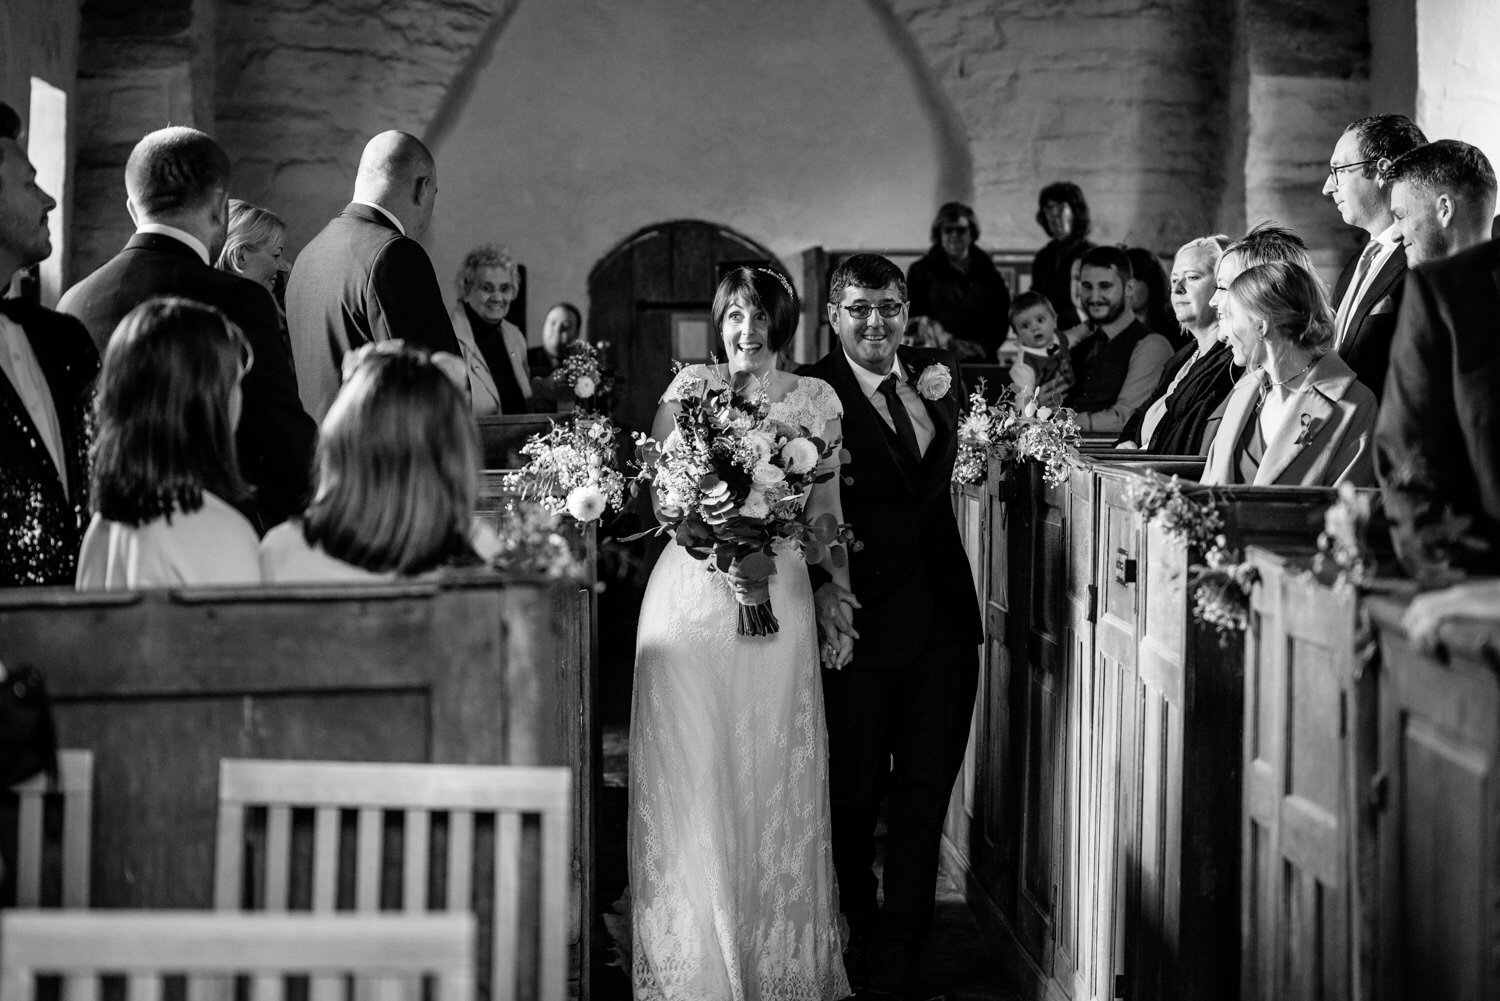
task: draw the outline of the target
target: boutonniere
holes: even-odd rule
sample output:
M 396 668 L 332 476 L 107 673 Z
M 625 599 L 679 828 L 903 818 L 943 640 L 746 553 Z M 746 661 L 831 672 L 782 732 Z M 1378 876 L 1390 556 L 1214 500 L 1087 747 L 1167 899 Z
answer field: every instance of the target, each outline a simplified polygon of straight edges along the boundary
M 1304 445 L 1311 441 L 1317 434 L 1323 422 L 1313 418 L 1312 414 L 1304 413 L 1300 415 L 1301 432 L 1294 441 L 1294 445 Z
M 952 374 L 946 366 L 939 364 L 933 364 L 925 368 L 915 380 L 915 386 L 919 394 L 924 398 L 930 401 L 934 401 L 944 398 L 948 393 L 952 383 Z

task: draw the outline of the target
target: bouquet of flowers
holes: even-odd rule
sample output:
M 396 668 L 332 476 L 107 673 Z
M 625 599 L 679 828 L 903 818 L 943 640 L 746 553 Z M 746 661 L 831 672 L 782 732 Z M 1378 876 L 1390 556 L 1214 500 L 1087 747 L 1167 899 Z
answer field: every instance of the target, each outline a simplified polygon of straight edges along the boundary
M 575 412 L 572 416 L 552 423 L 551 431 L 533 435 L 519 451 L 529 458 L 525 466 L 505 477 L 504 486 L 524 499 L 536 501 L 542 508 L 554 515 L 567 515 L 581 523 L 597 520 L 607 509 L 620 510 L 627 481 L 616 465 L 616 426 L 602 415 Z
M 580 341 L 569 346 L 554 375 L 555 385 L 560 389 L 568 389 L 582 407 L 599 397 L 607 395 L 613 387 L 614 375 L 605 362 L 609 348 L 608 341 L 592 344 Z
M 476 550 L 485 562 L 498 569 L 514 573 L 537 574 L 554 579 L 581 582 L 586 578 L 585 568 L 568 537 L 563 516 L 532 499 L 517 499 L 510 509 L 502 532 L 487 528 L 476 542 Z
M 970 398 L 970 410 L 958 426 L 959 448 L 952 479 L 957 483 L 976 484 L 984 481 L 990 457 L 1005 461 L 1028 459 L 1042 464 L 1045 481 L 1054 485 L 1066 479 L 1068 467 L 1077 461 L 1081 438 L 1074 411 L 1064 408 L 1039 407 L 1033 398 L 1018 406 L 1012 387 L 1005 388 L 994 405 L 987 403 L 985 382 L 980 380 Z
M 640 534 L 669 533 L 693 558 L 709 560 L 722 572 L 736 566 L 739 576 L 759 583 L 734 589 L 739 605 L 739 635 L 769 635 L 780 630 L 770 603 L 768 578 L 776 572 L 774 554 L 799 548 L 808 564 L 846 565 L 845 545 L 853 544 L 852 532 L 827 513 L 806 522 L 802 510 L 811 488 L 835 475 L 832 469 L 819 471 L 819 464 L 840 450 L 840 443 L 823 438 L 825 424 L 840 413 L 836 395 L 822 383 L 805 384 L 774 405 L 763 395 L 750 395 L 742 384 L 678 374 L 677 395 L 680 405 L 675 428 L 660 442 L 637 432 L 638 484 L 652 485 L 664 520 L 659 528 Z

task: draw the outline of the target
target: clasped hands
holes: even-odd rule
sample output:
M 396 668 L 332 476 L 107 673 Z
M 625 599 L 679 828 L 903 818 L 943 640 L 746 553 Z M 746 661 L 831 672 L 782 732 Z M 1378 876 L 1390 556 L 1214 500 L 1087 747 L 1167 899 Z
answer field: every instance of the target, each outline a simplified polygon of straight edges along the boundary
M 854 642 L 859 636 L 853 625 L 853 610 L 863 607 L 853 593 L 835 582 L 829 581 L 820 586 L 814 597 L 820 643 L 820 663 L 826 668 L 837 671 L 852 661 Z

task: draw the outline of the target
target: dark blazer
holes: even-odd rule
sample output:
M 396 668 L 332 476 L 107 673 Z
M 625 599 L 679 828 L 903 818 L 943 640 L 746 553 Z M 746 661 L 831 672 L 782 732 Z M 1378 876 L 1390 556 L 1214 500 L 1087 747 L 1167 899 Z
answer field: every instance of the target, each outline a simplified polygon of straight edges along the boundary
M 1491 242 L 1409 272 L 1391 352 L 1392 357 L 1376 431 L 1376 461 L 1397 551 L 1409 570 L 1420 577 L 1448 565 L 1484 575 L 1500 574 L 1500 242 Z M 1489 544 L 1482 553 L 1464 544 L 1465 535 Z M 1454 518 L 1472 520 L 1467 531 L 1454 524 Z
M 994 361 L 1009 331 L 1010 290 L 987 252 L 971 246 L 968 257 L 968 272 L 962 272 L 953 266 L 940 245 L 934 245 L 925 256 L 914 262 L 908 270 L 907 281 L 911 317 L 933 317 L 954 337 L 968 340 L 983 347 L 986 361 Z
M 241 474 L 255 490 L 254 509 L 262 532 L 303 509 L 308 494 L 316 427 L 301 407 L 294 371 L 283 340 L 277 310 L 270 293 L 255 282 L 206 266 L 191 247 L 174 238 L 158 234 L 135 234 L 117 256 L 71 288 L 59 303 L 58 309 L 80 319 L 102 353 L 119 321 L 140 303 L 154 296 L 181 296 L 216 307 L 241 328 L 254 352 L 254 363 L 243 384 L 243 409 L 236 439 Z
M 909 454 L 863 392 L 841 347 L 836 347 L 804 373 L 828 381 L 844 405 L 842 429 L 850 460 L 840 472 L 853 480 L 841 487 L 843 514 L 864 548 L 850 556 L 852 589 L 863 606 L 855 612 L 855 627 L 860 633 L 849 670 L 892 670 L 908 664 L 920 654 L 930 630 L 943 630 L 982 643 L 982 627 L 971 573 L 951 504 L 951 475 L 957 451 L 956 427 L 965 395 L 954 358 L 946 351 L 908 347 L 898 348 L 898 357 L 912 381 L 931 364 L 945 365 L 953 378 L 946 397 L 925 403 L 934 425 L 934 437 L 920 461 Z
M 351 203 L 300 251 L 290 276 L 286 296 L 287 318 L 304 406 L 320 421 L 340 387 L 342 359 L 347 352 L 369 342 L 402 339 L 406 343 L 461 355 L 434 268 L 423 246 L 400 233 L 384 215 L 366 205 Z
M 31 585 L 73 585 L 82 537 L 89 515 L 89 476 L 88 451 L 91 443 L 93 390 L 99 367 L 99 355 L 85 328 L 76 319 L 27 303 L 9 299 L 0 303 L 0 313 L 23 328 L 51 392 L 61 434 L 68 488 L 65 492 L 51 457 L 21 398 L 4 374 L 0 372 L 0 517 L 6 527 L 0 534 L 0 587 Z
M 1338 353 L 1355 372 L 1359 381 L 1374 392 L 1378 400 L 1384 386 L 1392 339 L 1399 307 L 1403 280 L 1407 271 L 1405 248 L 1398 245 L 1368 285 L 1363 296 L 1354 306 L 1348 326 L 1348 333 L 1340 343 Z M 1359 258 L 1357 253 L 1345 266 L 1336 284 L 1331 305 L 1336 312 L 1353 277 Z

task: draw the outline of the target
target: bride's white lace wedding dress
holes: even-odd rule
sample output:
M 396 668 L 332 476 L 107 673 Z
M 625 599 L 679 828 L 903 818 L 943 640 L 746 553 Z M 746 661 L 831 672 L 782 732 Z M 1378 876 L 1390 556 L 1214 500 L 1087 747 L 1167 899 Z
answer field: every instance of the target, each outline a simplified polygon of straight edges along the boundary
M 812 596 L 806 566 L 796 552 L 779 555 L 769 594 L 781 631 L 766 637 L 737 636 L 738 606 L 724 578 L 674 544 L 668 546 L 651 575 L 640 616 L 630 738 L 629 868 L 632 927 L 632 977 L 636 999 L 744 999 L 830 1001 L 850 994 L 842 961 L 836 886 L 831 860 L 827 773 L 827 747 Z M 803 407 L 810 420 L 837 417 L 841 411 L 831 386 L 804 378 L 776 407 Z M 716 378 L 711 371 L 695 365 L 679 374 L 663 399 L 673 399 L 686 378 Z

